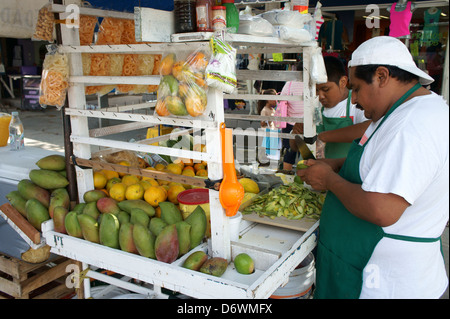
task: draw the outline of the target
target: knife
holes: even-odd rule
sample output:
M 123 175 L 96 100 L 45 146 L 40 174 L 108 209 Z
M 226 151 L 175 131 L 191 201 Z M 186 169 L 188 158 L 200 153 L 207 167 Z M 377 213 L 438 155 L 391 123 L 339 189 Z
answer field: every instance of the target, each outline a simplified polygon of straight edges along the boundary
M 297 147 L 300 152 L 303 159 L 306 160 L 311 159 L 315 159 L 315 157 L 308 147 L 306 143 L 299 135 L 295 135 L 295 139 Z

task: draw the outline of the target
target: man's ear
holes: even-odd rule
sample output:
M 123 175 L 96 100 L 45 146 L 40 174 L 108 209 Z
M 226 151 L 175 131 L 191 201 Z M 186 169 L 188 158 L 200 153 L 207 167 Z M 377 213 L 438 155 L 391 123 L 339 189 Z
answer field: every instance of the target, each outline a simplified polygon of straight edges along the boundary
M 383 66 L 381 66 L 376 69 L 374 79 L 378 84 L 379 82 L 379 86 L 382 87 L 386 86 L 390 79 L 390 74 L 389 70 L 385 67 Z
M 339 81 L 339 88 L 342 89 L 346 88 L 348 85 L 348 77 L 346 76 L 341 76 L 340 80 Z

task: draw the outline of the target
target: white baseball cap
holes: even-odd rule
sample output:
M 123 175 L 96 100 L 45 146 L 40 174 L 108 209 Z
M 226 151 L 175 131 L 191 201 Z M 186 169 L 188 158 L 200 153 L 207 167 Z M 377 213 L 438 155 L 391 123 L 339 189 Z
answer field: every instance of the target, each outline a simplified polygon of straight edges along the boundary
M 348 64 L 348 67 L 351 67 L 363 65 L 386 65 L 395 66 L 403 70 L 418 76 L 419 80 L 422 85 L 427 85 L 433 82 L 435 80 L 417 67 L 409 51 L 403 42 L 393 37 L 387 36 L 379 36 L 370 39 L 361 44 L 353 53 L 351 59 Z

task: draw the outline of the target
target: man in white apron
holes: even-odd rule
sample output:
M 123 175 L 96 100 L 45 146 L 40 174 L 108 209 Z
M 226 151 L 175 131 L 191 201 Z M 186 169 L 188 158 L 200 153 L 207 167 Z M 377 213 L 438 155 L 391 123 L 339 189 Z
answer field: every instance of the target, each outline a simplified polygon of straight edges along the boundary
M 354 140 L 346 159 L 307 160 L 309 168 L 298 171 L 300 177 L 315 189 L 328 191 L 321 216 L 317 257 L 317 272 L 315 298 L 439 298 L 444 292 L 448 283 L 440 241 L 440 237 L 449 219 L 449 108 L 442 97 L 422 87 L 432 82 L 432 78 L 417 68 L 406 46 L 396 38 L 381 36 L 365 41 L 353 54 L 349 66 L 349 74 L 352 91 L 352 102 L 361 105 L 367 118 L 372 122 L 361 139 Z

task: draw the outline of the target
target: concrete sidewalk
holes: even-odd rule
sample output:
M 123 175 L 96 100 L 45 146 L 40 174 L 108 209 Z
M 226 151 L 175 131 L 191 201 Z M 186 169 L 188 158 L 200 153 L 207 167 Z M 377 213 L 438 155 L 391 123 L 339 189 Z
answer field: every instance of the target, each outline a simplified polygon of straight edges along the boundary
M 64 141 L 62 112 L 56 110 L 53 106 L 41 111 L 23 111 L 19 109 L 19 116 L 24 124 L 25 136 L 25 145 L 64 152 Z M 109 136 L 106 138 L 113 138 L 124 141 L 129 141 L 132 137 L 136 140 L 144 139 L 146 135 L 146 128 L 134 131 Z M 442 236 L 442 243 L 444 254 L 444 258 L 448 277 L 449 273 L 449 229 L 447 225 Z M 227 127 L 240 127 L 244 129 L 247 121 L 235 120 L 240 122 L 238 123 L 227 124 Z M 93 124 L 92 128 L 98 127 L 99 123 L 96 119 L 91 119 Z M 442 297 L 442 299 L 449 299 L 449 287 Z M 234 113 L 248 114 L 248 110 L 237 111 Z M 9 113 L 17 109 L 13 106 L 9 108 Z M 248 123 L 252 126 L 256 123 Z M 103 125 L 107 126 L 106 121 Z

